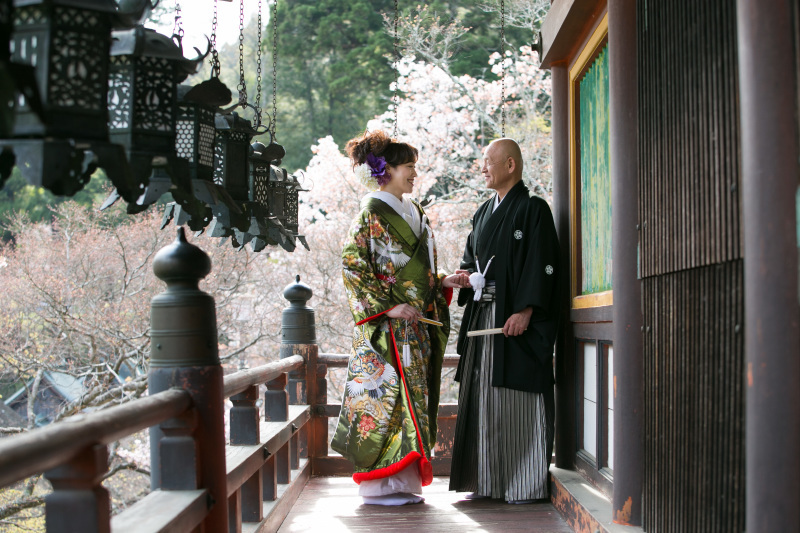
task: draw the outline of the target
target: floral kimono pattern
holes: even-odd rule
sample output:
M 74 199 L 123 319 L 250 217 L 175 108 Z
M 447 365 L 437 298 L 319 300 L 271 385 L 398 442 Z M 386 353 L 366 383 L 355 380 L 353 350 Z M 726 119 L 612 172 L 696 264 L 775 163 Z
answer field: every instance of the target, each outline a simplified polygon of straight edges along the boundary
M 422 485 L 428 485 L 433 480 L 430 458 L 436 439 L 440 381 L 444 351 L 449 332 L 449 301 L 452 291 L 445 298 L 441 279 L 436 273 L 436 253 L 428 254 L 429 226 L 417 237 L 404 219 L 385 203 L 377 199 L 366 197 L 361 204 L 362 210 L 353 222 L 342 253 L 344 284 L 355 324 L 341 411 L 331 447 L 355 464 L 355 482 L 391 476 L 418 460 Z M 385 312 L 402 303 L 414 306 L 426 317 L 444 323 L 442 327 L 422 323 L 406 324 L 405 320 L 386 317 Z

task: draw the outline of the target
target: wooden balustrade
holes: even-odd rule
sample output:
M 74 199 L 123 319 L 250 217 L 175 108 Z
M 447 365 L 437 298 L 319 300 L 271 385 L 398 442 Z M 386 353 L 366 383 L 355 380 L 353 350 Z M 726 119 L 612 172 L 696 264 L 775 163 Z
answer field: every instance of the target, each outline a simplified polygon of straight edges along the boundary
M 131 434 L 179 415 L 191 407 L 191 397 L 183 390 L 171 390 L 125 404 L 94 413 L 76 415 L 57 423 L 29 432 L 19 434 L 0 440 L 0 486 L 6 486 L 36 474 L 66 463 L 94 444 L 109 444 Z
M 332 475 L 352 473 L 352 467 L 343 457 L 328 454 L 328 419 L 339 415 L 339 404 L 327 404 L 327 367 L 347 367 L 347 354 L 318 354 L 312 309 L 305 306 L 312 291 L 298 280 L 283 293 L 292 304 L 284 313 L 279 361 L 223 377 L 217 349 L 213 298 L 197 289 L 197 281 L 208 273 L 211 264 L 203 252 L 187 243 L 181 228 L 177 242 L 160 251 L 154 262 L 155 273 L 167 283 L 167 290 L 152 299 L 150 395 L 113 408 L 72 417 L 45 427 L 0 440 L 0 486 L 6 486 L 42 472 L 54 487 L 45 504 L 48 533 L 164 532 L 168 531 L 245 532 L 275 531 L 285 518 L 311 475 Z M 150 427 L 151 455 L 151 493 L 112 519 L 109 494 L 100 482 L 108 471 L 108 444 Z M 449 474 L 455 405 L 445 403 L 439 410 L 439 444 L 433 464 L 435 474 Z M 231 399 L 229 442 L 224 442 L 224 398 Z M 443 366 L 455 367 L 459 357 L 447 355 Z M 264 384 L 263 411 L 259 405 L 259 389 Z
M 49 426 L 0 440 L 0 485 L 5 486 L 44 471 L 54 490 L 45 503 L 50 531 L 73 531 L 122 532 L 191 531 L 202 522 L 212 505 L 208 489 L 197 489 L 196 426 L 201 424 L 190 393 L 181 389 L 172 389 L 122 405 L 85 415 L 77 415 Z M 231 399 L 229 443 L 225 453 L 227 481 L 228 528 L 230 532 L 271 531 L 279 526 L 311 475 L 348 475 L 353 467 L 341 456 L 328 454 L 328 418 L 339 416 L 340 404 L 328 404 L 325 376 L 328 368 L 347 367 L 347 354 L 319 354 L 315 371 L 309 374 L 304 356 L 292 355 L 277 362 L 225 376 L 223 380 L 224 395 Z M 100 483 L 108 467 L 106 445 L 153 425 L 158 425 L 163 433 L 160 460 L 181 476 L 162 476 L 162 487 L 111 519 L 107 493 Z M 441 404 L 439 416 L 439 442 L 433 462 L 436 475 L 448 475 L 456 404 Z M 290 405 L 289 375 L 295 389 L 309 390 L 307 379 L 315 380 L 317 404 Z M 263 400 L 264 418 L 259 416 L 259 385 L 266 385 Z M 444 368 L 457 366 L 458 356 L 446 355 Z
M 198 472 L 193 433 L 199 421 L 190 393 L 180 389 L 173 389 L 101 411 L 74 416 L 54 424 L 0 440 L 0 486 L 7 486 L 42 471 L 54 487 L 46 502 L 48 531 L 121 532 L 191 531 L 204 520 L 211 505 L 208 490 L 195 489 Z M 231 392 L 230 443 L 226 448 L 226 456 L 229 532 L 272 531 L 280 524 L 310 475 L 310 463 L 302 451 L 307 433 L 304 429 L 310 419 L 310 408 L 306 405 L 289 405 L 286 390 L 287 372 L 305 369 L 304 357 L 293 356 L 281 361 L 229 375 L 223 379 L 226 396 Z M 183 472 L 182 477 L 162 476 L 162 487 L 111 519 L 108 494 L 100 482 L 108 470 L 106 445 L 154 425 L 159 425 L 164 434 L 161 443 L 161 464 L 169 463 L 174 471 Z M 258 405 L 258 386 L 266 383 L 268 388 L 263 410 L 272 415 L 268 420 L 260 420 Z

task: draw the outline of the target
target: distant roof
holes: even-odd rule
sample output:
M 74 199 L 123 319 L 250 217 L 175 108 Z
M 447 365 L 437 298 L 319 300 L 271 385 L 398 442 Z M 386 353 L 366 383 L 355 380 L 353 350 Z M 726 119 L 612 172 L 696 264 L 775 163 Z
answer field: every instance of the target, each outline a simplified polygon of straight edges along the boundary
M 67 401 L 72 401 L 78 398 L 83 391 L 83 385 L 84 377 L 76 378 L 68 374 L 54 371 L 45 371 L 41 379 L 63 398 Z M 5 403 L 10 404 L 19 399 L 26 391 L 26 387 L 21 387 L 16 393 L 6 399 Z M 28 386 L 32 385 L 34 379 L 28 380 Z
M 69 401 L 77 399 L 83 393 L 83 385 L 84 377 L 76 378 L 68 374 L 46 370 L 43 374 L 43 378 L 49 382 L 53 388 L 57 390 L 62 397 Z

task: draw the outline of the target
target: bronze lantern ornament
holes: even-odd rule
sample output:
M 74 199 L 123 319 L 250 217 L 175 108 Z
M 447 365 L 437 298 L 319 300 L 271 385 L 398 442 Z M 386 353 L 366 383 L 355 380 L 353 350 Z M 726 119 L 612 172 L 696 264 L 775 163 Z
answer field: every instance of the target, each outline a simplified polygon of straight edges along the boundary
M 112 26 L 124 27 L 152 7 L 150 0 L 122 0 L 119 6 L 112 0 L 14 0 L 10 13 L 9 62 L 4 65 L 10 76 L 0 76 L 0 98 L 7 101 L 9 93 L 14 92 L 13 126 L 11 120 L 5 120 L 5 129 L 0 125 L 0 145 L 5 163 L 13 152 L 22 175 L 32 184 L 45 187 L 57 195 L 72 195 L 84 186 L 97 166 L 97 151 L 119 157 L 123 152 L 108 143 L 107 115 L 108 70 Z M 0 180 L 6 176 L 7 165 L 0 163 Z
M 255 252 L 261 251 L 268 245 L 279 245 L 288 251 L 292 251 L 296 248 L 295 240 L 299 239 L 307 249 L 308 247 L 305 237 L 297 234 L 298 222 L 297 208 L 300 185 L 295 176 L 289 175 L 285 169 L 278 167 L 285 152 L 282 146 L 272 141 L 268 146 L 258 141 L 251 145 L 249 184 L 249 200 L 245 205 L 246 213 L 251 223 L 246 231 L 235 229 L 232 239 L 235 246 L 243 246 L 249 243 Z
M 11 63 L 33 68 L 39 101 L 32 101 L 33 93 L 20 91 L 17 95 L 13 129 L 10 136 L 13 140 L 2 142 L 7 148 L 13 148 L 22 174 L 32 184 L 45 187 L 58 195 L 72 195 L 83 187 L 96 167 L 93 153 L 88 149 L 91 141 L 107 141 L 106 106 L 110 37 L 117 7 L 113 0 L 15 0 L 12 15 L 12 30 L 10 44 Z
M 175 202 L 168 204 L 165 211 L 162 227 L 164 227 L 174 218 L 178 225 L 186 224 L 194 231 L 201 231 L 213 220 L 213 210 L 220 211 L 227 209 L 238 215 L 241 214 L 241 208 L 230 196 L 225 188 L 214 182 L 216 135 L 216 109 L 231 102 L 231 92 L 216 76 L 193 87 L 185 85 L 179 86 L 178 95 L 179 99 L 175 147 L 178 157 L 187 161 L 191 190 L 177 188 L 171 192 Z
M 213 218 L 210 232 L 211 236 L 224 238 L 234 236 L 234 229 L 245 232 L 250 226 L 249 216 L 244 212 L 244 205 L 249 199 L 249 164 L 250 142 L 256 131 L 249 121 L 235 112 L 216 114 L 215 121 L 216 131 L 213 182 L 227 191 L 238 211 L 221 202 L 212 206 Z
M 144 210 L 172 188 L 173 184 L 184 189 L 190 189 L 188 162 L 184 159 L 177 157 L 175 149 L 176 129 L 176 116 L 178 108 L 178 83 L 195 71 L 203 57 L 192 60 L 184 58 L 180 42 L 141 26 L 137 26 L 132 29 L 113 32 L 109 73 L 108 112 L 109 140 L 124 147 L 131 173 L 128 180 L 109 169 L 101 162 L 116 186 L 118 195 L 128 201 L 128 213 L 135 213 Z

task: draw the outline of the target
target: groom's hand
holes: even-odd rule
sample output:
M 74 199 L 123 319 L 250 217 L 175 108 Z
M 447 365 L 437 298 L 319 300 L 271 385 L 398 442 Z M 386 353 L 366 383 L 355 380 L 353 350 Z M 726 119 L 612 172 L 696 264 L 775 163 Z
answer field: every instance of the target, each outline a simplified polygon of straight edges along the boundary
M 510 316 L 503 327 L 503 333 L 506 337 L 511 336 L 517 336 L 522 334 L 527 328 L 529 324 L 532 311 L 532 307 L 527 307 L 521 311 Z

